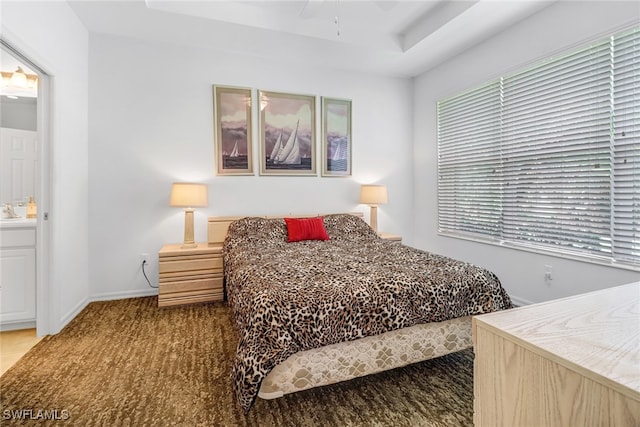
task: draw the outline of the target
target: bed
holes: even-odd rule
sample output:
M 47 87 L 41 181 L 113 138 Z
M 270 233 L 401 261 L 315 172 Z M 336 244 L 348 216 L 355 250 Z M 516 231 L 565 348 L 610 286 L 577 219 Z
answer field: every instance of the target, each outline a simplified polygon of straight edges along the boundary
M 249 411 L 257 397 L 274 398 L 297 391 L 338 382 L 432 358 L 471 347 L 471 315 L 511 308 L 511 300 L 493 273 L 470 264 L 382 239 L 357 214 L 334 214 L 317 217 L 292 219 L 255 217 L 237 219 L 232 217 L 210 217 L 208 223 L 208 240 L 210 244 L 223 244 L 226 295 L 240 337 L 232 373 L 236 397 L 243 410 Z

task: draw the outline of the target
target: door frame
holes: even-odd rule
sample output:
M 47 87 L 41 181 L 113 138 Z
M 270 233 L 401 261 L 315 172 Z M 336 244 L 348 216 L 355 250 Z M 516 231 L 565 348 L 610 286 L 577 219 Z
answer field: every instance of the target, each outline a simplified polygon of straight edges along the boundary
M 36 242 L 36 332 L 37 336 L 43 336 L 51 333 L 56 324 L 53 315 L 56 310 L 50 310 L 51 306 L 55 307 L 54 300 L 51 296 L 49 279 L 50 275 L 49 265 L 50 247 L 50 229 L 49 212 L 51 192 L 50 164 L 51 160 L 51 103 L 51 84 L 50 77 L 45 73 L 39 73 L 38 97 L 37 110 L 37 119 L 40 155 L 39 167 L 40 171 L 36 193 L 39 193 L 39 208 L 37 212 L 36 233 L 37 237 Z
M 21 43 L 6 39 L 9 35 L 5 33 L 0 40 L 0 46 L 37 73 L 38 77 L 37 112 L 37 121 L 39 164 L 39 176 L 35 191 L 35 195 L 38 205 L 36 228 L 36 335 L 42 336 L 57 332 L 59 323 L 56 319 L 59 305 L 51 288 L 50 277 L 50 254 L 51 248 L 49 210 L 51 203 L 51 169 L 53 146 L 52 128 L 53 102 L 53 84 L 51 74 L 46 72 L 44 68 L 30 59 L 22 52 L 29 52 L 29 48 Z

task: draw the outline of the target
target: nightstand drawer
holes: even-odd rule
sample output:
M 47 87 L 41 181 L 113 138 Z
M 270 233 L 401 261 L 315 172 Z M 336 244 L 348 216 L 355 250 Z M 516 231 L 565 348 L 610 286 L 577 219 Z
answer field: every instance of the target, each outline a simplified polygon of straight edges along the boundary
M 36 243 L 36 228 L 24 229 L 16 228 L 18 229 L 2 229 L 0 232 L 0 247 L 13 247 L 34 246 Z
M 159 306 L 167 306 L 197 302 L 220 301 L 224 300 L 224 294 L 223 281 L 222 277 L 214 278 L 161 283 L 160 282 L 158 298 Z
M 216 277 L 218 278 L 213 278 L 179 281 L 175 281 L 163 283 L 160 283 L 159 288 L 159 294 L 163 295 L 178 294 L 186 292 L 209 291 L 214 290 L 221 293 L 223 292 L 223 277 Z
M 402 240 L 402 236 L 390 233 L 385 232 L 382 232 L 378 233 L 379 237 L 385 240 L 392 241 L 401 242 Z
M 212 270 L 200 270 L 196 271 L 181 271 L 175 272 L 163 273 L 159 275 L 159 283 L 172 283 L 186 281 L 190 281 L 202 279 L 220 278 L 224 277 L 222 271 Z
M 160 259 L 159 267 L 159 273 L 185 272 L 187 271 L 191 272 L 196 271 L 207 270 L 213 272 L 217 271 L 222 272 L 223 266 L 223 261 L 221 257 L 212 257 L 207 257 L 193 259 L 171 260 Z

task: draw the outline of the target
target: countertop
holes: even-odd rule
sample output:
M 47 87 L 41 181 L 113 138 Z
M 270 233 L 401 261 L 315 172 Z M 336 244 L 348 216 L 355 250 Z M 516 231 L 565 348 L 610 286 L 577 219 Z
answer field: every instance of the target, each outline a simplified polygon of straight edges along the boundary
M 37 219 L 15 218 L 13 219 L 0 219 L 0 229 L 17 228 L 35 228 Z

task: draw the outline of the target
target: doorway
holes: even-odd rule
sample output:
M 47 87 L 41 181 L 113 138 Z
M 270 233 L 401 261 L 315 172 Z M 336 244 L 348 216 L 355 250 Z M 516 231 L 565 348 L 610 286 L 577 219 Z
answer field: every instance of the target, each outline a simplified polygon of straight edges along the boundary
M 2 268 L 2 300 L 0 308 L 0 330 L 36 328 L 38 337 L 49 333 L 49 272 L 48 261 L 49 235 L 48 218 L 50 170 L 49 160 L 50 146 L 49 122 L 50 78 L 44 71 L 4 40 L 0 40 L 0 69 L 2 76 L 0 87 L 0 108 L 2 112 L 0 120 L 0 203 L 3 207 L 3 217 L 0 221 L 0 232 L 7 235 L 20 236 L 15 248 L 8 247 L 14 239 L 4 239 L 0 244 L 0 262 L 14 268 Z M 11 288 L 12 283 L 19 281 L 20 274 L 24 274 L 24 289 L 17 287 Z M 35 218 L 26 218 L 34 213 L 33 205 L 29 206 L 30 198 L 35 204 Z M 6 203 L 11 204 L 12 215 L 7 214 Z

